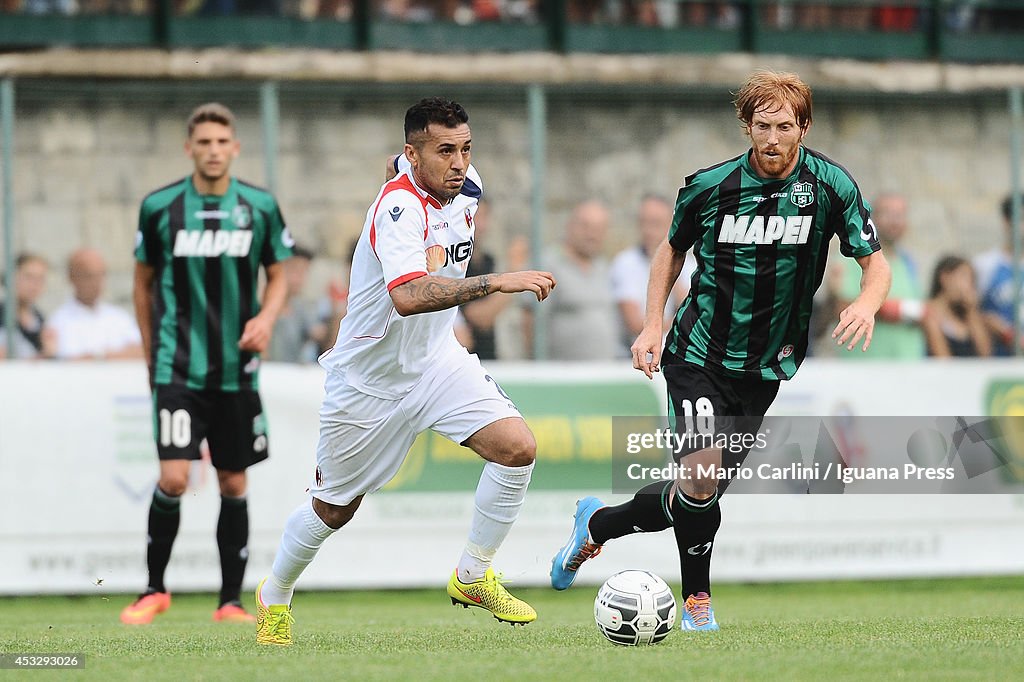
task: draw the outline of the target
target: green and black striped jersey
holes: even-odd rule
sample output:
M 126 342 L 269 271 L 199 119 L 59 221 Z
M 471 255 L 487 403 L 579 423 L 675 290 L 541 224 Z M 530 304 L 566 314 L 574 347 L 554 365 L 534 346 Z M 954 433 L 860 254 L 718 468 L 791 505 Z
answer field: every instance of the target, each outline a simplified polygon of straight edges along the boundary
M 749 163 L 750 152 L 689 176 L 679 193 L 668 241 L 677 252 L 692 249 L 698 263 L 688 296 L 681 305 L 666 339 L 666 351 L 680 359 L 729 376 L 779 380 L 792 378 L 806 354 L 813 296 L 822 280 L 831 237 L 838 235 L 842 255 L 855 258 L 868 255 L 880 249 L 868 205 L 848 171 L 821 154 L 801 146 L 795 171 L 785 179 L 761 179 Z
M 259 356 L 237 348 L 245 323 L 259 312 L 258 272 L 260 264 L 267 266 L 291 256 L 293 242 L 274 197 L 267 191 L 233 178 L 227 191 L 223 196 L 199 195 L 190 176 L 149 194 L 141 204 L 135 252 L 136 259 L 155 268 L 152 346 L 153 377 L 156 384 L 178 384 L 193 389 L 231 391 L 258 389 Z

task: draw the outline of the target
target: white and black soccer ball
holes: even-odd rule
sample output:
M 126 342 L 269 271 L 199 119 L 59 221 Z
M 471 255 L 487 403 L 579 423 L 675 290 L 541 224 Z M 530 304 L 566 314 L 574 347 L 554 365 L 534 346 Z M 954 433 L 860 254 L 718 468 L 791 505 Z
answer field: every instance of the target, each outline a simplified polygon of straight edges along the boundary
M 658 643 L 673 630 L 676 619 L 676 603 L 671 589 L 658 575 L 642 570 L 626 570 L 613 575 L 599 589 L 594 608 L 595 621 L 603 635 L 612 643 L 628 646 Z

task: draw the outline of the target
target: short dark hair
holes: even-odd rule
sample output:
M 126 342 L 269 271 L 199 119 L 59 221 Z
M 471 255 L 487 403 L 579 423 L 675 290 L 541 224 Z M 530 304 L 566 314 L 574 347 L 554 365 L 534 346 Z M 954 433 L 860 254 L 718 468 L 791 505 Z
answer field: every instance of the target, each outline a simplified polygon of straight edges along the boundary
M 940 259 L 934 268 L 931 285 L 930 294 L 931 299 L 936 297 L 942 292 L 942 284 L 941 277 L 965 265 L 970 266 L 970 262 L 961 256 L 947 255 Z
M 408 109 L 405 116 L 404 129 L 406 142 L 412 144 L 414 137 L 421 133 L 425 133 L 429 125 L 433 123 L 439 124 L 449 128 L 455 128 L 470 121 L 468 114 L 462 106 L 454 101 L 439 97 L 424 98 Z
M 30 252 L 22 252 L 15 257 L 15 266 L 16 270 L 20 270 L 24 266 L 35 261 L 41 263 L 45 266 L 50 267 L 47 261 L 43 256 Z
M 187 127 L 187 131 L 189 138 L 193 134 L 195 127 L 201 123 L 210 122 L 218 123 L 226 126 L 234 130 L 235 126 L 235 118 L 233 113 L 228 107 L 216 102 L 209 102 L 201 105 L 193 110 L 188 120 Z
M 1011 219 L 1013 197 L 1012 193 L 1007 195 L 1001 205 L 1001 211 L 1004 218 L 1008 223 Z M 1024 201 L 1024 195 L 1020 198 Z

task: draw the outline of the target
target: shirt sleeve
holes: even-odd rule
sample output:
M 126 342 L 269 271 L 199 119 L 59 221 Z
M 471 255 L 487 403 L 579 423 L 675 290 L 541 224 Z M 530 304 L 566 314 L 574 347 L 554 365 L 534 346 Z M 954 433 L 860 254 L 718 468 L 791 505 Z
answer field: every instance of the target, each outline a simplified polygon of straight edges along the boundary
M 271 209 L 267 214 L 267 248 L 264 248 L 261 254 L 261 263 L 265 266 L 290 258 L 293 254 L 292 249 L 296 244 L 287 226 L 280 208 L 275 201 Z
M 382 198 L 376 210 L 370 232 L 370 245 L 381 264 L 385 283 L 389 291 L 399 285 L 427 274 L 428 270 L 427 255 L 424 249 L 426 225 L 426 214 L 419 200 L 407 191 L 391 191 Z
M 854 182 L 850 181 L 839 184 L 832 192 L 831 200 L 839 204 L 831 206 L 830 214 L 833 220 L 833 228 L 840 240 L 840 250 L 843 256 L 857 258 L 869 255 L 881 249 L 876 228 L 871 217 L 871 208 Z
M 668 236 L 669 243 L 677 251 L 684 252 L 690 250 L 698 238 L 700 215 L 706 195 L 698 184 L 694 182 L 694 176 L 690 176 L 683 187 L 679 190 L 672 222 Z
M 156 230 L 157 221 L 154 213 L 147 206 L 144 200 L 140 207 L 139 216 L 135 241 L 134 256 L 136 261 L 153 266 L 159 265 L 161 260 L 161 252 L 159 246 L 159 237 Z

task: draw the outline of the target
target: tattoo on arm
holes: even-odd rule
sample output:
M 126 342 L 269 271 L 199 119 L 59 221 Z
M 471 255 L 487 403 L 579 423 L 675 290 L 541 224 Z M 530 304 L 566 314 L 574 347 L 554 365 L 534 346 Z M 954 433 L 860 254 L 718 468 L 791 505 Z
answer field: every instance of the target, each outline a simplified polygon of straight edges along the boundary
M 491 279 L 489 274 L 463 279 L 455 279 L 443 277 L 426 276 L 412 280 L 406 284 L 411 298 L 415 301 L 420 312 L 432 312 L 458 306 L 471 301 L 487 296 L 490 292 Z

